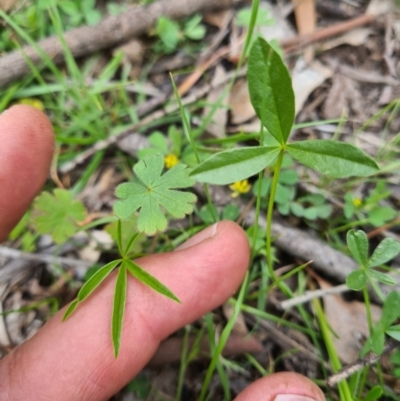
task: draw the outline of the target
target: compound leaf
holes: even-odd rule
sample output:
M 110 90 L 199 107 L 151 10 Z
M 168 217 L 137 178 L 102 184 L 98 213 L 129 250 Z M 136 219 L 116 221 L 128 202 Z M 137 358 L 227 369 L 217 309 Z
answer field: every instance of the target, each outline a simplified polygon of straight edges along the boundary
M 370 258 L 368 263 L 368 267 L 374 267 L 382 265 L 397 256 L 400 251 L 400 243 L 392 238 L 385 238 L 377 247 Z
M 42 234 L 51 234 L 53 239 L 57 243 L 63 243 L 79 229 L 77 222 L 85 220 L 86 212 L 84 205 L 79 201 L 73 200 L 72 193 L 67 190 L 61 189 L 55 189 L 52 194 L 48 192 L 44 192 L 39 195 L 34 204 L 35 212 L 34 223 L 38 232 Z
M 135 263 L 129 259 L 125 260 L 126 267 L 131 274 L 136 278 L 154 290 L 167 297 L 175 301 L 180 303 L 180 300 L 163 284 L 153 276 L 148 273 Z
M 287 145 L 287 150 L 292 157 L 301 163 L 322 173 L 337 178 L 343 178 L 351 176 L 367 176 L 376 172 L 379 168 L 373 159 L 361 150 L 350 144 L 328 140 L 306 140 L 299 142 L 291 143 Z
M 192 186 L 196 180 L 189 177 L 187 166 L 183 164 L 178 164 L 163 174 L 164 159 L 163 155 L 158 153 L 145 156 L 143 160 L 139 161 L 133 168 L 135 175 L 133 182 L 120 184 L 116 190 L 116 196 L 121 199 L 114 204 L 114 210 L 117 216 L 121 219 L 125 219 L 131 216 L 135 211 L 139 210 L 137 227 L 139 232 L 143 232 L 148 235 L 152 235 L 159 231 L 165 230 L 167 226 L 167 221 L 161 208 L 165 209 L 171 215 L 176 218 L 182 218 L 193 211 L 193 204 L 196 200 L 196 196 L 191 193 L 174 190 L 177 188 L 184 188 Z
M 111 327 L 113 347 L 114 347 L 114 354 L 116 358 L 119 353 L 121 342 L 122 331 L 126 300 L 127 280 L 127 273 L 126 268 L 124 263 L 122 263 L 118 271 L 115 287 L 113 306 L 112 321 Z
M 291 131 L 294 120 L 295 110 L 295 102 L 291 79 L 287 68 L 278 53 L 262 38 L 258 38 L 252 47 L 249 54 L 247 74 L 249 90 L 251 102 L 256 112 L 262 123 L 280 144 L 285 144 Z
M 220 152 L 212 156 L 195 168 L 190 174 L 198 181 L 218 185 L 225 185 L 248 178 L 261 171 L 276 159 L 280 151 L 280 147 L 256 146 L 258 147 L 247 147 L 232 149 Z

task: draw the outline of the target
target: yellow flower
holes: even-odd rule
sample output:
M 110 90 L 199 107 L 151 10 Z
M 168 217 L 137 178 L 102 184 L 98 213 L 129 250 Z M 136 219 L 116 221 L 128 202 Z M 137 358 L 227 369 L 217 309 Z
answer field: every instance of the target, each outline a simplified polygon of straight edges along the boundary
M 177 156 L 173 154 L 169 154 L 164 157 L 165 166 L 168 170 L 177 164 L 178 164 L 179 160 Z
M 38 109 L 42 111 L 44 110 L 44 106 L 42 102 L 38 99 L 32 98 L 22 98 L 16 103 L 19 104 L 29 105 Z
M 353 205 L 356 207 L 358 207 L 362 205 L 362 199 L 358 198 L 354 198 L 352 201 Z
M 246 178 L 245 180 L 243 180 L 235 182 L 228 187 L 232 190 L 232 197 L 237 197 L 241 194 L 243 194 L 248 193 L 251 189 L 251 185 Z

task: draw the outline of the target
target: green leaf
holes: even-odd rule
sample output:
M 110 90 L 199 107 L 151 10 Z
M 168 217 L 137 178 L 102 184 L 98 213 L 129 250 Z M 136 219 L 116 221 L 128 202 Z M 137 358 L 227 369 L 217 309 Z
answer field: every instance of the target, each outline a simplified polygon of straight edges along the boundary
M 166 49 L 169 53 L 176 49 L 177 46 L 180 39 L 180 28 L 178 23 L 166 17 L 162 16 L 158 19 L 156 27 L 156 32 L 159 36 L 165 46 Z
M 161 294 L 179 303 L 180 301 L 169 289 L 153 276 L 144 270 L 134 262 L 130 260 L 125 260 L 126 267 L 131 274 L 140 281 Z
M 78 300 L 74 300 L 69 306 L 66 311 L 63 317 L 63 321 L 64 321 L 74 312 L 77 307 L 79 303 L 79 301 Z
M 383 394 L 383 390 L 381 386 L 379 385 L 375 385 L 377 386 L 372 387 L 363 400 L 364 401 L 375 401 L 379 399 L 382 395 Z
M 356 231 L 351 229 L 347 234 L 347 244 L 350 251 L 355 260 L 362 266 L 367 266 L 368 258 L 368 252 L 369 246 L 368 239 L 364 231 L 360 230 Z
M 127 274 L 124 262 L 120 267 L 118 273 L 115 286 L 114 299 L 113 304 L 112 323 L 111 327 L 113 347 L 114 347 L 114 355 L 116 359 L 119 353 L 121 342 L 122 331 L 124 314 L 126 301 L 127 279 Z
M 260 146 L 256 147 L 246 147 L 227 150 L 213 155 L 194 169 L 190 175 L 198 181 L 218 185 L 225 185 L 248 178 L 261 171 L 273 162 L 277 157 L 280 151 L 279 147 L 271 147 Z
M 240 214 L 240 210 L 239 207 L 233 204 L 227 204 L 229 205 L 225 206 L 222 212 L 222 219 L 225 220 L 226 220 L 236 221 Z
M 384 284 L 389 285 L 393 285 L 397 284 L 396 280 L 387 274 L 380 272 L 375 270 L 369 269 L 367 274 L 371 277 L 375 279 Z
M 367 176 L 376 172 L 379 168 L 373 159 L 359 149 L 350 144 L 328 140 L 308 140 L 294 143 L 287 144 L 287 150 L 292 157 L 301 163 L 322 173 L 337 178 L 343 178 L 353 176 Z
M 398 255 L 400 251 L 400 243 L 392 238 L 385 238 L 376 248 L 373 253 L 368 262 L 368 267 L 374 267 L 379 266 L 384 264 Z
M 377 355 L 381 355 L 384 349 L 385 335 L 382 326 L 378 323 L 375 327 L 373 331 L 373 333 L 370 340 L 371 344 L 371 348 Z
M 347 276 L 346 281 L 346 285 L 351 289 L 355 291 L 359 291 L 365 287 L 367 282 L 367 278 L 366 274 L 364 270 L 357 270 L 352 272 Z
M 291 185 L 296 185 L 299 180 L 298 172 L 295 170 L 282 170 L 279 176 L 279 182 L 280 184 Z
M 384 302 L 383 308 L 382 309 L 382 313 L 380 321 L 383 327 L 387 328 L 399 317 L 400 313 L 400 293 L 396 291 L 391 291 L 387 296 Z
M 249 54 L 247 74 L 249 90 L 251 102 L 256 112 L 262 123 L 277 140 L 281 144 L 285 144 L 291 131 L 294 120 L 295 110 L 295 102 L 291 79 L 287 68 L 278 53 L 262 38 L 258 38 L 252 47 Z
M 137 227 L 139 232 L 143 232 L 149 235 L 155 234 L 157 230 L 162 231 L 166 229 L 167 225 L 167 220 L 162 212 L 162 208 L 164 209 L 175 218 L 182 218 L 193 211 L 193 204 L 196 200 L 196 196 L 191 193 L 174 190 L 174 188 L 184 188 L 192 186 L 196 180 L 189 177 L 186 165 L 178 164 L 162 175 L 164 159 L 161 153 L 147 156 L 136 164 L 133 169 L 135 176 L 132 183 L 124 183 L 118 186 L 116 190 L 116 196 L 122 200 L 115 202 L 114 207 L 115 214 L 121 219 L 125 219 L 129 217 L 140 208 Z
M 400 325 L 395 325 L 391 326 L 385 331 L 387 335 L 393 338 L 398 341 L 400 341 Z
M 77 296 L 77 300 L 81 302 L 89 296 L 106 278 L 122 260 L 115 260 L 105 265 L 98 270 L 93 274 L 90 278 L 81 288 Z
M 203 39 L 206 33 L 206 29 L 204 25 L 200 24 L 202 19 L 201 15 L 195 15 L 189 19 L 185 25 L 184 29 L 184 33 L 187 38 L 194 40 L 198 40 Z
M 77 222 L 85 220 L 86 210 L 81 202 L 74 200 L 71 192 L 63 189 L 54 189 L 54 196 L 48 192 L 41 193 L 34 203 L 34 207 L 36 214 L 34 221 L 37 231 L 41 234 L 51 234 L 53 239 L 57 243 L 62 243 L 75 234 L 79 229 Z
M 397 213 L 393 208 L 389 207 L 379 207 L 375 209 L 374 209 L 368 213 L 368 216 L 370 223 L 376 227 L 379 227 L 389 221 L 395 218 L 397 214 Z

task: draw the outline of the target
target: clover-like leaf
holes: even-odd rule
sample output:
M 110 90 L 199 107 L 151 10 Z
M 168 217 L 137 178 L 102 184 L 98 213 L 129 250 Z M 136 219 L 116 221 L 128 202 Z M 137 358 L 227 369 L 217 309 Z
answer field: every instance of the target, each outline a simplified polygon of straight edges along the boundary
M 185 215 L 193 212 L 193 204 L 196 200 L 196 196 L 192 193 L 180 191 L 175 189 L 191 187 L 195 180 L 189 176 L 189 172 L 185 164 L 178 164 L 163 174 L 164 158 L 162 154 L 157 153 L 145 156 L 144 159 L 135 164 L 133 170 L 135 174 L 133 182 L 120 184 L 116 190 L 116 196 L 121 199 L 114 204 L 114 211 L 120 219 L 126 219 L 139 209 L 139 213 L 137 227 L 139 232 L 143 232 L 148 235 L 153 235 L 158 231 L 162 231 L 166 229 L 167 225 L 167 220 L 163 213 L 163 209 L 176 218 L 183 218 Z
M 34 205 L 35 211 L 34 223 L 38 232 L 42 234 L 51 234 L 53 239 L 57 243 L 63 243 L 79 229 L 77 222 L 85 220 L 86 211 L 84 206 L 80 201 L 74 200 L 71 192 L 63 189 L 54 189 L 54 195 L 48 192 L 43 192 L 36 200 Z

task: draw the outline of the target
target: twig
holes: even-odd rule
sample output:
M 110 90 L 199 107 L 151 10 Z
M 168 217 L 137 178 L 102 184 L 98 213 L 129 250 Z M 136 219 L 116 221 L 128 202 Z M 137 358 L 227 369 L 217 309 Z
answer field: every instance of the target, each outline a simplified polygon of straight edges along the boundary
M 246 320 L 250 320 L 253 324 L 254 323 L 258 324 L 270 333 L 273 340 L 275 342 L 281 347 L 286 349 L 288 348 L 292 348 L 296 349 L 311 360 L 321 364 L 324 364 L 327 369 L 331 371 L 331 367 L 325 362 L 321 360 L 319 356 L 312 352 L 296 341 L 291 338 L 273 325 L 267 321 L 253 316 L 247 313 L 244 313 Z
M 78 165 L 82 163 L 99 151 L 103 150 L 116 143 L 120 140 L 144 127 L 149 124 L 170 114 L 179 110 L 179 105 L 175 103 L 163 109 L 155 111 L 144 118 L 137 123 L 132 125 L 128 128 L 104 140 L 99 141 L 94 145 L 79 155 L 71 161 L 64 164 L 59 170 L 62 173 L 68 173 L 74 169 Z M 223 81 L 222 81 L 217 85 L 208 84 L 182 99 L 182 104 L 185 106 L 195 102 L 205 96 L 211 90 L 225 84 L 227 82 L 234 76 L 234 72 L 227 74 Z M 242 76 L 245 72 L 243 68 L 238 76 Z
M 10 248 L 2 246 L 0 246 L 0 256 L 13 259 L 22 259 L 37 262 L 56 264 L 65 264 L 71 266 L 87 268 L 93 265 L 93 263 L 83 261 L 78 259 L 65 257 L 59 257 L 47 254 L 36 254 L 25 252 Z
M 316 31 L 310 34 L 304 35 L 295 36 L 295 37 L 280 41 L 280 45 L 284 48 L 285 52 L 292 52 L 297 49 L 308 45 L 318 41 L 326 39 L 333 36 L 338 35 L 345 32 L 350 30 L 370 23 L 374 20 L 375 16 L 370 14 L 364 14 L 348 21 L 323 28 Z
M 316 298 L 322 297 L 331 294 L 336 294 L 345 292 L 350 291 L 346 284 L 342 284 L 337 286 L 325 289 L 321 289 L 312 291 L 306 291 L 305 294 L 277 303 L 281 309 L 286 310 L 292 307 L 297 305 L 302 304 Z
M 399 346 L 400 344 L 399 342 L 393 339 L 389 339 L 384 347 L 383 353 L 380 356 L 372 352 L 368 353 L 364 358 L 358 360 L 342 369 L 341 371 L 331 376 L 326 380 L 326 384 L 331 387 L 335 386 L 339 382 L 347 378 L 366 367 L 372 365 L 378 361 L 384 354 L 389 352 Z
M 183 1 L 169 0 L 162 0 L 144 7 L 134 6 L 128 8 L 125 12 L 115 16 L 110 16 L 102 20 L 98 25 L 91 27 L 85 26 L 74 29 L 65 33 L 64 38 L 66 44 L 74 57 L 87 56 L 97 51 L 117 45 L 146 32 L 152 27 L 162 15 L 174 19 L 180 19 L 193 14 L 207 10 L 227 8 L 238 4 L 239 0 L 187 0 Z M 0 58 L 0 88 L 22 77 L 31 71 L 26 61 L 27 57 L 35 65 L 41 64 L 42 58 L 34 48 L 27 46 L 20 51 L 14 51 Z M 38 47 L 51 58 L 54 63 L 59 64 L 64 61 L 63 46 L 58 37 L 53 36 L 39 42 Z

